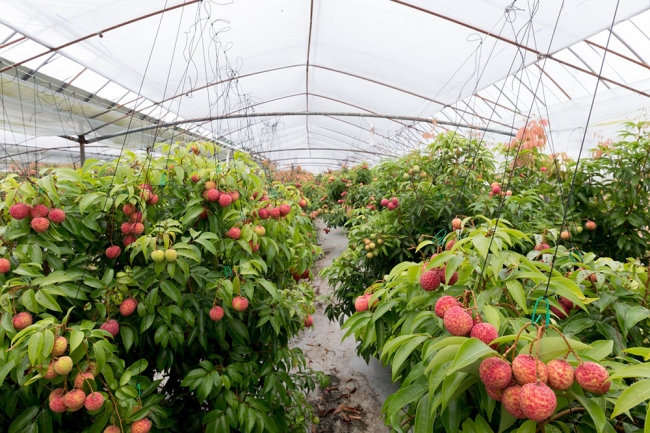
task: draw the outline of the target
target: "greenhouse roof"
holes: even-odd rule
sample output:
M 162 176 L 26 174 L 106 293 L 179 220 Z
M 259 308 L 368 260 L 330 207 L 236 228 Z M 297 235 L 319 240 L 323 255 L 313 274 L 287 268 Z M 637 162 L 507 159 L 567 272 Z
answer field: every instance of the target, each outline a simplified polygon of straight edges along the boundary
M 548 118 L 552 149 L 576 155 L 585 135 L 589 146 L 614 135 L 623 120 L 642 116 L 650 101 L 650 5 L 647 0 L 562 0 L 529 1 L 475 0 L 436 2 L 421 0 L 235 0 L 221 3 L 211 0 L 88 0 L 83 2 L 51 0 L 0 1 L 0 85 L 4 150 L 11 156 L 60 149 L 62 158 L 72 158 L 80 135 L 99 156 L 126 149 L 147 149 L 154 141 L 206 138 L 273 160 L 280 166 L 295 164 L 314 171 L 404 153 L 425 143 L 427 135 L 445 130 L 476 131 L 491 140 L 506 140 L 530 119 Z M 587 134 L 585 129 L 596 87 L 597 97 Z

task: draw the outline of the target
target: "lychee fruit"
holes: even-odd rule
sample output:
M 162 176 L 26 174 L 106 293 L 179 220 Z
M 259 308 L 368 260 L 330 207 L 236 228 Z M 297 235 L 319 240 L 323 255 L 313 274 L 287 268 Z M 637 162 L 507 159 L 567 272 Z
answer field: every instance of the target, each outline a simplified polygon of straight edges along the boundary
M 243 312 L 244 311 L 248 308 L 249 302 L 247 298 L 240 296 L 238 296 L 233 299 L 232 304 L 233 309 L 239 312 Z
M 40 233 L 46 232 L 49 227 L 49 221 L 47 218 L 43 217 L 35 217 L 31 222 L 31 227 L 36 231 Z
M 557 398 L 554 392 L 545 384 L 541 382 L 534 382 L 523 385 L 519 393 L 521 410 L 528 419 L 538 422 L 540 422 L 548 418 L 554 413 L 557 406 Z
M 393 210 L 397 207 L 394 203 L 390 202 L 388 202 L 387 207 L 387 209 L 392 211 Z
M 447 251 L 451 250 L 454 246 L 456 242 L 454 239 L 452 239 L 446 243 L 445 248 Z
M 513 373 L 517 382 L 522 385 L 539 381 L 546 383 L 548 378 L 546 366 L 539 360 L 530 355 L 524 354 L 518 356 L 513 360 L 512 367 Z
M 13 218 L 17 220 L 21 220 L 25 218 L 29 215 L 30 211 L 30 207 L 23 203 L 16 203 L 10 207 L 9 212 L 12 217 Z
M 134 223 L 126 222 L 122 224 L 120 228 L 122 233 L 124 235 L 132 233 L 134 228 Z
M 553 313 L 557 315 L 559 319 L 563 319 L 567 318 L 570 312 L 565 306 L 561 305 L 561 309 L 551 306 L 550 309 Z
M 62 397 L 61 398 L 64 396 L 65 392 L 64 388 L 56 388 L 49 394 L 48 401 L 50 402 L 54 399 L 58 397 Z
M 269 209 L 265 208 L 263 208 L 259 210 L 258 213 L 259 218 L 265 220 L 269 218 L 270 217 L 270 213 Z
M 131 244 L 135 242 L 137 239 L 134 237 L 136 236 L 128 235 L 123 240 L 124 246 L 126 247 Z
M 200 179 L 198 175 L 199 174 L 194 174 L 191 176 L 191 180 L 195 183 L 198 183 L 199 179 Z
M 121 248 L 117 245 L 113 245 L 113 246 L 108 247 L 105 252 L 106 257 L 109 259 L 114 259 L 120 256 L 121 252 Z
M 470 333 L 470 337 L 478 339 L 488 345 L 495 339 L 498 338 L 498 332 L 496 328 L 492 325 L 488 323 L 478 323 L 473 326 Z M 491 346 L 494 350 L 498 346 L 495 344 Z
M 594 362 L 584 362 L 577 367 L 575 371 L 575 379 L 582 388 L 590 392 L 597 394 L 604 394 L 609 390 L 611 382 L 608 381 L 609 377 L 608 371 L 602 366 Z
M 33 319 L 31 314 L 27 312 L 21 312 L 17 314 L 12 318 L 12 323 L 15 329 L 19 331 L 33 324 Z
M 160 250 L 156 250 L 152 251 L 150 256 L 153 262 L 160 263 L 164 261 L 165 260 L 165 256 L 164 251 Z
M 219 191 L 215 189 L 208 189 L 204 194 L 204 196 L 207 200 L 211 202 L 218 202 L 221 195 Z
M 270 216 L 276 219 L 280 218 L 281 214 L 280 209 L 278 208 L 271 208 L 270 211 Z
M 211 190 L 216 189 L 216 183 L 213 181 L 209 181 L 205 182 L 205 189 L 207 190 Z
M 585 228 L 588 230 L 592 231 L 596 229 L 596 223 L 592 221 L 587 221 L 585 224 Z
M 67 393 L 64 397 L 64 401 L 68 410 L 72 412 L 76 411 L 82 408 L 85 402 L 86 396 L 83 390 L 79 389 L 75 389 Z
M 106 428 L 103 433 L 122 433 L 119 427 L 113 425 Z
M 260 245 L 258 244 L 253 244 L 253 242 L 252 240 L 248 242 L 253 253 L 258 252 L 260 248 Z
M 67 356 L 62 356 L 57 359 L 54 364 L 54 369 L 58 375 L 67 375 L 71 371 L 73 366 L 73 362 L 71 358 Z
M 132 214 L 136 212 L 136 207 L 132 204 L 128 203 L 124 205 L 122 209 L 123 213 L 127 216 L 131 216 Z
M 60 336 L 55 339 L 53 347 L 51 352 L 53 356 L 58 357 L 63 355 L 66 351 L 68 347 L 68 341 L 65 337 L 61 336 Z
M 141 235 L 144 231 L 144 226 L 143 224 L 138 222 L 139 223 L 135 223 L 133 227 L 133 233 L 136 235 Z
M 289 214 L 291 210 L 291 209 L 290 205 L 286 204 L 282 204 L 279 208 L 281 216 L 285 216 Z
M 440 285 L 440 278 L 437 272 L 432 270 L 421 273 L 419 282 L 423 290 L 428 291 L 432 291 L 437 289 Z
M 132 315 L 135 311 L 137 307 L 138 303 L 134 298 L 127 298 L 122 301 L 122 302 L 119 307 L 120 314 L 125 317 L 128 316 Z
M 48 365 L 47 369 L 43 377 L 44 378 L 48 380 L 51 380 L 58 376 L 58 375 L 54 369 L 54 363 L 51 361 Z
M 57 396 L 55 397 L 50 399 L 49 403 L 49 407 L 52 412 L 57 413 L 61 413 L 65 412 L 68 408 L 65 402 L 65 400 L 63 396 Z M 62 390 L 64 389 L 60 388 L 58 388 Z M 51 395 L 55 393 L 53 391 L 53 393 Z
M 232 202 L 233 202 L 237 201 L 240 197 L 240 195 L 238 191 L 232 191 L 228 194 L 231 196 Z
M 308 328 L 313 326 L 313 319 L 312 315 L 307 315 L 304 319 L 304 326 Z
M 177 259 L 178 254 L 175 249 L 169 248 L 164 252 L 165 258 L 168 262 L 175 262 Z
M 100 329 L 108 331 L 114 338 L 118 335 L 120 327 L 118 322 L 112 319 L 111 319 L 106 322 L 100 326 Z
M 399 199 L 396 197 L 392 197 L 390 200 L 390 201 L 395 207 L 399 206 Z
M 10 272 L 11 268 L 11 264 L 9 260 L 4 258 L 0 258 L 0 273 L 3 274 Z
M 367 311 L 369 306 L 368 302 L 368 298 L 364 296 L 359 296 L 355 301 L 355 308 L 357 312 L 362 312 Z
M 501 390 L 506 388 L 510 383 L 512 379 L 512 372 L 510 364 L 506 361 L 500 358 L 494 357 L 487 358 L 481 362 L 479 369 L 479 375 L 482 381 L 486 386 L 488 388 L 495 390 Z
M 499 185 L 493 185 L 491 191 L 493 195 L 496 195 L 501 193 L 501 189 Z
M 452 335 L 459 336 L 465 336 L 469 334 L 474 325 L 472 317 L 460 306 L 450 307 L 445 313 L 444 318 L 444 326 Z
M 462 220 L 459 218 L 454 218 L 452 221 L 452 227 L 454 230 L 458 230 L 461 229 L 462 225 Z
M 241 234 L 241 229 L 238 227 L 233 227 L 228 231 L 227 236 L 227 237 L 232 239 L 237 240 L 240 238 Z
M 30 213 L 32 218 L 37 218 L 41 217 L 44 218 L 48 216 L 49 212 L 49 208 L 46 206 L 41 204 L 37 204 L 31 209 Z
M 389 200 L 385 198 L 381 200 L 380 205 L 383 207 L 387 207 L 389 203 Z
M 462 305 L 453 297 L 451 296 L 443 296 L 435 303 L 435 313 L 440 319 L 444 318 L 444 315 L 449 308 Z
M 521 387 L 518 385 L 514 385 L 508 387 L 504 389 L 501 397 L 501 401 L 505 409 L 515 418 L 522 419 L 526 417 L 521 408 L 520 399 L 520 393 Z
M 95 378 L 99 373 L 99 371 L 97 363 L 93 361 L 89 361 L 88 364 L 87 369 L 86 367 L 85 372 L 92 374 Z
M 221 207 L 225 207 L 229 206 L 232 202 L 232 197 L 228 194 L 221 194 L 218 200 L 219 204 Z
M 266 232 L 265 228 L 263 227 L 264 226 L 258 225 L 254 228 L 254 232 L 259 236 L 264 236 Z
M 560 297 L 558 300 L 559 303 L 565 307 L 569 311 L 575 308 L 575 305 L 568 299 L 564 297 Z
M 142 222 L 143 214 L 141 211 L 137 211 L 130 215 L 129 220 L 130 222 L 135 223 Z
M 86 397 L 85 403 L 85 407 L 88 411 L 93 412 L 91 411 L 96 411 L 102 408 L 104 404 L 104 396 L 99 392 L 93 392 Z
M 298 204 L 302 209 L 303 207 L 303 209 L 307 207 L 307 201 L 305 199 L 301 199 L 302 200 L 299 200 Z
M 94 377 L 92 373 L 88 372 L 81 372 L 75 377 L 74 384 L 74 388 L 77 389 L 83 389 L 84 385 L 84 383 L 89 383 L 86 381 L 94 380 Z
M 60 209 L 52 209 L 54 210 L 50 211 L 48 216 L 50 220 L 51 221 L 58 224 L 62 223 L 65 219 L 66 215 L 64 211 Z
M 151 430 L 152 424 L 150 420 L 146 418 L 143 418 L 132 423 L 131 428 L 131 432 L 134 433 L 147 433 Z
M 224 311 L 222 307 L 218 306 L 213 306 L 209 313 L 209 315 L 211 320 L 215 321 L 219 321 L 223 319 L 224 315 Z
M 159 201 L 159 196 L 156 194 L 152 194 L 147 202 L 148 204 L 152 205 L 156 205 Z
M 496 401 L 501 401 L 502 399 L 503 389 L 498 389 L 498 390 L 490 388 L 486 386 L 486 390 L 489 397 Z
M 551 388 L 558 390 L 565 390 L 571 387 L 574 382 L 574 371 L 572 366 L 567 361 L 556 359 L 551 361 L 546 365 L 548 377 L 548 382 Z
M 570 239 L 570 235 L 569 231 L 565 231 L 567 230 L 563 231 L 562 231 L 560 235 L 563 240 L 568 240 Z
M 541 244 L 537 244 L 534 248 L 534 250 L 539 251 L 545 250 L 550 248 L 550 246 L 548 244 L 544 243 L 539 243 Z

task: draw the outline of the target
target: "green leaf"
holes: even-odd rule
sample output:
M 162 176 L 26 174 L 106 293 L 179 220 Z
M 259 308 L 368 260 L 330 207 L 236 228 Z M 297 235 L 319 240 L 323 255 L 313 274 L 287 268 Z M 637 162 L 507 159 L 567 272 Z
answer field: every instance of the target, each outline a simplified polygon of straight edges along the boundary
M 631 378 L 637 378 L 641 377 L 650 378 L 650 363 L 645 363 L 641 364 L 629 366 L 618 370 L 611 374 L 610 379 Z
M 623 391 L 616 401 L 616 403 L 611 418 L 612 419 L 621 414 L 650 399 L 650 379 L 646 379 L 635 383 Z
M 433 424 L 434 420 L 432 416 L 430 416 L 429 409 L 429 395 L 425 394 L 421 399 L 417 407 L 416 412 L 414 427 L 414 433 L 430 433 L 433 429 Z
M 27 409 L 20 414 L 11 424 L 9 428 L 8 433 L 23 433 L 26 426 L 32 422 L 37 415 L 40 409 L 40 406 L 34 406 Z
M 526 315 L 529 312 L 527 308 L 526 300 L 526 296 L 522 286 L 519 281 L 506 281 L 506 287 L 510 295 L 513 299 L 523 311 Z
M 441 420 L 445 429 L 446 433 L 457 433 L 460 425 L 461 417 L 461 409 L 458 400 L 454 399 L 448 403 L 447 407 L 443 413 L 442 412 Z
M 163 292 L 167 296 L 171 299 L 178 305 L 182 304 L 181 294 L 177 287 L 173 283 L 172 281 L 168 280 L 164 280 L 160 282 L 160 286 Z
M 448 376 L 460 369 L 469 365 L 481 358 L 491 354 L 495 354 L 496 352 L 484 343 L 476 338 L 470 338 L 461 345 L 457 353 L 452 364 L 447 372 Z
M 80 200 L 79 205 L 79 209 L 81 214 L 83 214 L 87 208 L 100 198 L 101 195 L 98 193 L 91 193 L 86 195 Z
M 537 428 L 537 424 L 536 422 L 531 420 L 526 420 L 528 421 L 524 422 L 517 431 L 517 433 L 535 433 Z
M 38 303 L 48 309 L 53 310 L 58 312 L 62 312 L 60 307 L 54 298 L 48 293 L 47 293 L 46 289 L 41 289 L 36 293 L 35 297 Z
M 569 350 L 566 343 L 562 337 L 546 337 L 541 340 L 541 344 L 539 350 L 539 358 L 542 362 L 546 363 L 565 354 Z M 590 349 L 591 347 L 577 340 L 566 338 L 574 350 L 579 351 L 586 349 Z M 529 353 L 531 344 L 529 343 L 520 350 L 519 353 Z M 540 342 L 535 342 L 531 353 L 537 353 L 537 347 Z
M 640 321 L 650 317 L 650 310 L 638 305 L 633 307 L 628 310 L 625 316 L 625 324 L 623 332 L 625 338 L 626 337 L 630 329 Z
M 426 340 L 430 338 L 429 336 L 423 336 L 413 335 L 411 340 L 405 343 L 398 349 L 392 362 L 392 375 L 393 381 L 395 381 L 401 366 L 416 348 L 420 345 Z
M 15 361 L 11 360 L 1 368 L 0 369 L 0 386 L 2 385 L 8 373 L 12 371 L 15 366 Z
M 594 400 L 578 394 L 574 393 L 570 391 L 566 391 L 574 398 L 577 399 L 580 403 L 587 411 L 591 417 L 598 433 L 604 431 L 605 425 L 607 421 L 605 414 L 603 410 Z
M 71 333 L 70 340 L 70 351 L 71 353 L 83 342 L 85 335 L 83 332 L 77 330 L 73 330 Z
M 400 410 L 409 404 L 417 400 L 421 397 L 428 391 L 428 387 L 426 385 L 418 384 L 414 384 L 401 389 L 391 397 L 390 403 L 387 412 L 389 416 L 394 413 Z
M 30 362 L 32 366 L 36 366 L 38 364 L 38 360 L 39 356 L 42 351 L 43 347 L 43 337 L 42 333 L 38 332 L 33 334 L 30 338 L 28 345 L 28 355 Z

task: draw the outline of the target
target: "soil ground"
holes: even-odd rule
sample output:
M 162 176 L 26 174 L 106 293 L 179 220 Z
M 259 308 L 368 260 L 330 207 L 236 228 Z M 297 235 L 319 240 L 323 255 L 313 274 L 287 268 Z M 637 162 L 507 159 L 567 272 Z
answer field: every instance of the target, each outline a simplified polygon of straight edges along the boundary
M 291 343 L 302 349 L 311 368 L 324 372 L 330 376 L 330 385 L 325 389 L 319 389 L 308 397 L 315 407 L 315 412 L 320 415 L 320 424 L 312 427 L 312 433 L 346 433 L 385 432 L 389 431 L 381 419 L 381 407 L 386 398 L 398 389 L 398 385 L 392 384 L 390 370 L 383 367 L 374 359 L 368 364 L 356 354 L 356 344 L 353 338 L 349 338 L 342 342 L 343 333 L 338 322 L 330 322 L 324 313 L 325 303 L 317 302 L 313 328 L 305 332 Z M 332 230 L 326 235 L 320 225 L 321 245 L 325 257 L 318 261 L 314 274 L 321 269 L 330 265 L 347 247 L 347 240 L 342 230 L 338 229 Z M 312 284 L 317 295 L 326 295 L 332 291 L 325 280 L 316 277 Z

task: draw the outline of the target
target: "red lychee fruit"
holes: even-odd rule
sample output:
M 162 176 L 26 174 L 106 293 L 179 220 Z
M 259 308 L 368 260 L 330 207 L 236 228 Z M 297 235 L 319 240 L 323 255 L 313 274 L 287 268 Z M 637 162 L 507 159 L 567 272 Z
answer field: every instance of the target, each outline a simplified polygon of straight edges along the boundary
M 501 390 L 506 388 L 510 383 L 512 379 L 512 371 L 509 363 L 501 358 L 491 357 L 492 358 L 487 358 L 481 362 L 479 369 L 479 375 L 483 383 L 489 388 L 493 390 Z
M 153 191 L 152 185 L 144 183 L 139 185 L 138 184 L 138 188 L 142 189 L 140 190 Z
M 111 319 L 106 322 L 100 326 L 100 329 L 108 331 L 113 337 L 116 337 L 119 332 L 120 327 L 118 322 L 112 319 Z
M 491 191 L 493 195 L 496 195 L 501 193 L 501 189 L 499 185 L 497 184 L 498 185 L 493 185 Z
M 399 206 L 399 199 L 395 197 L 392 197 L 390 200 L 391 204 L 392 202 L 395 207 Z
M 547 172 L 547 168 L 545 167 L 541 167 L 540 170 L 542 172 Z
M 450 296 L 443 296 L 435 303 L 435 313 L 440 319 L 444 318 L 444 315 L 448 309 L 457 306 L 462 306 L 454 297 Z
M 570 312 L 567 308 L 562 305 L 561 304 L 561 309 L 559 309 L 553 306 L 550 307 L 550 309 L 553 313 L 557 315 L 559 319 L 563 319 L 567 318 Z
M 308 328 L 313 326 L 313 319 L 312 315 L 307 315 L 304 319 L 304 325 L 307 329 Z
M 9 212 L 12 217 L 13 218 L 17 220 L 21 220 L 25 218 L 29 215 L 30 211 L 30 207 L 23 203 L 16 203 L 10 207 Z
M 218 202 L 221 195 L 219 191 L 215 189 L 209 189 L 205 191 L 204 196 L 207 200 L 211 202 Z
M 32 218 L 37 218 L 41 217 L 44 218 L 48 216 L 49 212 L 49 208 L 46 206 L 42 204 L 37 204 L 31 209 L 30 213 Z
M 68 341 L 65 337 L 61 336 L 60 336 L 55 339 L 53 347 L 51 352 L 53 356 L 58 357 L 63 355 L 66 351 L 68 347 Z
M 448 241 L 446 244 L 445 248 L 447 251 L 451 250 L 454 246 L 456 242 L 453 238 L 452 240 Z
M 65 392 L 64 388 L 56 388 L 49 394 L 48 401 L 50 402 L 54 399 L 58 397 L 63 397 L 65 393 Z
M 233 191 L 228 194 L 231 196 L 232 202 L 233 202 L 237 201 L 240 197 L 240 195 L 238 191 Z
M 590 231 L 592 231 L 596 229 L 596 223 L 592 221 L 587 221 L 585 224 L 585 228 Z
M 91 411 L 96 411 L 102 408 L 104 404 L 104 397 L 101 393 L 97 392 L 93 392 L 86 397 L 85 403 L 85 407 L 88 411 L 93 412 Z
M 122 234 L 126 235 L 132 233 L 134 228 L 134 223 L 126 222 L 125 222 L 120 227 Z
M 54 369 L 54 363 L 51 361 L 48 365 L 47 369 L 43 377 L 44 378 L 48 380 L 51 380 L 57 377 L 58 375 Z
M 518 385 L 514 385 L 506 388 L 503 391 L 501 399 L 503 406 L 512 416 L 516 418 L 521 419 L 526 417 L 521 408 L 520 399 L 520 393 L 521 387 Z
M 224 315 L 224 311 L 222 307 L 218 306 L 213 306 L 209 313 L 209 315 L 211 320 L 215 321 L 219 321 L 223 319 Z
M 253 242 L 252 240 L 248 242 L 250 246 L 253 253 L 259 251 L 260 247 L 260 245 L 258 244 L 253 244 Z
M 131 433 L 147 433 L 151 430 L 152 424 L 150 420 L 146 418 L 143 418 L 132 423 L 131 428 Z
M 144 231 L 144 225 L 141 223 L 135 223 L 133 227 L 133 232 L 136 236 L 141 235 Z
M 448 332 L 456 336 L 467 336 L 474 325 L 472 317 L 460 306 L 456 306 L 448 309 L 444 316 L 444 325 Z
M 298 203 L 299 206 L 304 209 L 305 208 L 307 207 L 307 201 L 305 199 L 301 199 Z
M 270 212 L 267 208 L 263 208 L 259 210 L 258 213 L 259 218 L 265 220 L 269 218 L 270 216 Z
M 440 285 L 440 280 L 439 276 L 437 272 L 432 270 L 421 273 L 419 282 L 423 290 L 428 291 L 432 291 L 437 289 Z
M 387 207 L 389 203 L 389 200 L 385 198 L 381 200 L 380 205 L 383 207 Z
M 557 399 L 555 394 L 546 384 L 539 382 L 524 384 L 520 391 L 520 406 L 522 411 L 527 418 L 536 422 L 540 422 L 548 418 L 554 413 L 557 406 Z
M 474 325 L 470 333 L 470 337 L 479 339 L 487 345 L 489 345 L 494 339 L 498 338 L 498 332 L 496 328 L 492 325 L 488 323 L 479 323 Z M 494 349 L 496 349 L 498 345 L 495 344 L 491 346 Z
M 568 240 L 570 239 L 570 235 L 569 231 L 562 231 L 560 235 L 560 237 L 564 240 Z
M 71 371 L 73 366 L 73 362 L 71 358 L 67 356 L 62 356 L 57 359 L 54 364 L 54 369 L 58 375 L 67 375 Z
M 114 259 L 120 256 L 121 252 L 121 248 L 117 245 L 113 245 L 113 246 L 108 247 L 105 252 L 106 257 L 109 259 Z
M 142 222 L 143 214 L 142 212 L 138 211 L 137 211 L 130 215 L 129 220 L 130 222 L 135 223 Z
M 49 403 L 49 407 L 52 412 L 57 413 L 61 413 L 65 412 L 68 408 L 65 402 L 65 400 L 63 396 L 57 396 L 55 397 L 50 399 Z M 55 393 L 53 391 L 53 393 L 51 395 Z M 62 391 L 62 388 L 58 388 L 61 389 Z
M 86 396 L 83 390 L 76 389 L 69 392 L 65 395 L 64 400 L 66 407 L 71 412 L 77 411 L 83 407 L 85 402 Z
M 358 312 L 362 312 L 367 311 L 369 306 L 368 302 L 368 298 L 364 296 L 360 296 L 356 298 L 355 303 L 355 310 Z
M 31 314 L 27 312 L 21 312 L 17 314 L 12 318 L 12 323 L 14 328 L 19 331 L 33 324 L 33 319 Z
M 558 300 L 559 303 L 565 307 L 569 311 L 575 308 L 575 305 L 568 299 L 564 297 L 560 297 Z
M 539 360 L 530 355 L 524 354 L 518 356 L 513 360 L 512 367 L 513 373 L 517 382 L 522 385 L 539 381 L 546 383 L 548 378 L 546 366 Z
M 140 194 L 140 196 L 145 202 L 149 202 L 151 198 L 152 193 L 151 192 L 147 190 L 143 190 Z
M 609 373 L 604 367 L 594 362 L 584 362 L 577 367 L 575 371 L 575 379 L 582 388 L 590 392 L 597 394 L 604 394 L 609 390 L 611 383 L 609 380 Z
M 50 220 L 51 221 L 58 224 L 62 223 L 65 219 L 66 215 L 64 211 L 60 209 L 52 209 L 54 210 L 50 211 L 48 216 Z
M 4 258 L 0 258 L 0 274 L 5 274 L 11 271 L 11 264 L 9 260 Z
M 574 371 L 572 366 L 568 362 L 558 359 L 550 361 L 547 365 L 548 382 L 551 388 L 558 390 L 565 390 L 571 387 L 574 382 Z
M 393 210 L 397 207 L 394 203 L 390 202 L 388 202 L 387 207 L 387 209 L 392 211 Z
M 159 201 L 159 196 L 156 194 L 152 194 L 147 202 L 148 204 L 152 205 L 156 205 Z
M 534 250 L 539 251 L 545 250 L 550 248 L 550 246 L 548 244 L 544 243 L 539 243 L 541 244 L 537 244 L 534 248 Z
M 486 390 L 489 397 L 496 401 L 501 401 L 502 399 L 503 389 L 496 390 L 488 387 L 486 385 Z
M 125 247 L 133 243 L 137 240 L 134 236 L 131 235 L 124 237 L 123 242 Z
M 240 238 L 241 234 L 241 229 L 238 227 L 233 227 L 228 231 L 227 236 L 227 237 L 232 239 L 237 240 Z
M 85 372 L 90 373 L 95 377 L 99 374 L 99 371 L 97 363 L 93 361 L 89 361 L 87 366 L 85 370 Z
M 113 425 L 106 428 L 103 433 L 122 433 L 119 427 Z
M 282 204 L 279 208 L 281 216 L 285 216 L 289 214 L 291 210 L 291 209 L 290 205 L 286 204 Z
M 270 211 L 270 216 L 276 219 L 280 218 L 281 214 L 280 209 L 278 208 L 271 208 Z
M 136 207 L 132 204 L 128 203 L 124 205 L 122 209 L 123 213 L 127 216 L 131 216 L 132 214 L 136 212 Z
M 240 296 L 238 296 L 233 299 L 232 304 L 233 309 L 239 312 L 243 312 L 244 311 L 248 308 L 249 304 L 249 302 L 247 298 Z
M 308 269 L 306 269 L 301 275 L 302 278 L 305 279 L 310 279 L 310 273 Z
M 219 204 L 221 207 L 225 207 L 229 206 L 232 202 L 232 197 L 228 194 L 221 194 L 218 200 Z
M 49 221 L 47 218 L 43 217 L 35 217 L 31 222 L 31 227 L 36 231 L 40 233 L 46 232 L 49 227 Z
M 133 314 L 137 308 L 138 302 L 133 298 L 127 298 L 122 301 L 122 302 L 119 307 L 120 314 L 123 316 L 129 316 Z
M 195 183 L 198 183 L 200 178 L 199 178 L 198 174 L 194 174 L 191 176 L 191 180 Z
M 454 230 L 458 230 L 461 229 L 462 225 L 462 220 L 459 218 L 454 218 L 452 221 L 452 227 Z
M 81 372 L 75 377 L 74 384 L 74 388 L 77 389 L 83 389 L 84 385 L 84 383 L 88 383 L 89 385 L 91 384 L 87 381 L 94 381 L 94 377 L 92 373 L 88 372 Z

